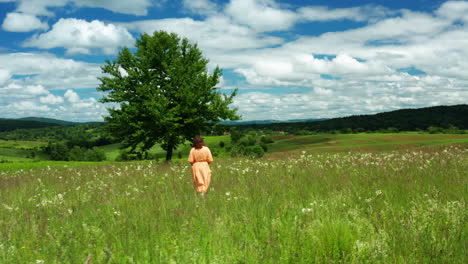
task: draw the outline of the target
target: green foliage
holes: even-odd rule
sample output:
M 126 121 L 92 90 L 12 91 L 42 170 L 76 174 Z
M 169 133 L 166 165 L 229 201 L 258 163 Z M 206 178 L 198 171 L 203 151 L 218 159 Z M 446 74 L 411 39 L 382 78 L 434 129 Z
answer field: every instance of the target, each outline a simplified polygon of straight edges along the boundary
M 56 126 L 59 126 L 59 124 L 55 124 L 51 123 L 37 121 L 27 120 L 7 119 L 0 119 L 0 132 L 12 131 L 18 129 L 25 129 L 40 128 Z
M 397 133 L 400 131 L 397 128 L 393 127 L 388 127 L 390 128 L 382 129 L 381 129 L 376 132 L 381 133 Z
M 275 142 L 274 141 L 270 136 L 261 136 L 260 139 L 261 142 L 266 144 L 270 144 Z
M 95 147 L 94 148 L 85 150 L 87 151 L 84 157 L 84 161 L 101 161 L 106 160 L 106 156 L 104 152 L 101 150 Z
M 242 137 L 237 143 L 240 145 L 247 147 L 248 146 L 252 146 L 256 144 L 257 140 L 253 135 L 249 135 Z
M 48 154 L 51 160 L 56 160 L 67 161 L 68 159 L 69 151 L 70 151 L 66 144 L 64 142 L 60 142 L 54 143 L 48 142 L 50 143 L 46 146 L 44 150 L 46 154 Z
M 50 142 L 47 146 L 42 149 L 48 155 L 51 160 L 62 161 L 101 161 L 106 160 L 106 156 L 104 152 L 96 148 L 89 149 L 82 147 L 78 146 L 74 146 L 70 149 L 65 142 L 60 142 L 54 143 Z
M 116 159 L 116 161 L 124 161 L 135 160 L 139 160 L 140 158 L 137 154 L 128 152 L 127 150 L 121 150 L 119 153 L 119 154 Z
M 256 137 L 255 133 L 252 132 L 238 139 L 233 145 L 230 151 L 232 157 L 238 157 L 245 156 L 255 158 L 259 158 L 264 156 L 264 154 L 267 150 L 266 144 Z
M 239 130 L 232 128 L 230 132 L 231 141 L 232 143 L 236 143 L 242 138 L 242 134 Z
M 263 152 L 267 152 L 268 151 L 268 147 L 266 143 L 262 142 L 260 142 L 259 145 L 263 150 Z
M 457 127 L 450 124 L 445 130 L 444 128 L 444 133 L 449 134 L 461 134 L 465 133 L 465 131 L 460 129 Z
M 465 131 L 460 129 L 457 127 L 450 124 L 445 128 L 443 127 L 431 126 L 427 128 L 427 132 L 428 132 L 431 134 L 465 134 Z
M 219 143 L 219 147 L 222 148 L 226 147 L 225 146 L 225 142 L 224 141 L 220 141 Z
M 303 130 L 299 130 L 293 133 L 296 135 L 308 135 L 314 133 L 311 131 Z
M 75 142 L 70 145 L 78 145 L 89 148 L 95 146 L 100 146 L 109 144 L 114 141 L 106 131 L 106 123 L 93 123 L 91 124 L 86 124 L 71 126 L 58 126 L 30 129 L 18 129 L 11 131 L 0 133 L 0 138 L 5 140 L 52 141 L 64 141 Z
M 430 134 L 434 134 L 441 133 L 443 132 L 443 128 L 434 126 L 430 126 L 430 128 L 429 126 L 427 130 Z
M 97 90 L 108 93 L 100 101 L 104 103 L 117 103 L 119 108 L 108 108 L 109 114 L 105 119 L 112 134 L 123 143 L 123 148 L 130 147 L 132 152 L 144 153 L 158 142 L 167 151 L 166 160 L 171 160 L 174 148 L 188 140 L 192 140 L 194 136 L 224 120 L 228 119 L 235 120 L 239 118 L 236 113 L 236 109 L 229 109 L 236 91 L 228 96 L 220 92 L 217 86 L 222 73 L 220 69 L 216 68 L 211 75 L 207 71 L 207 59 L 203 58 L 202 53 L 195 44 L 190 44 L 187 38 L 182 39 L 175 34 L 170 34 L 159 30 L 152 35 L 144 34 L 137 40 L 135 54 L 126 47 L 120 51 L 116 60 L 112 62 L 106 60 L 106 65 L 102 66 L 102 71 L 108 75 L 100 78 L 101 83 Z
M 247 153 L 247 155 L 251 156 L 255 158 L 259 158 L 263 156 L 265 152 L 263 148 L 258 144 L 254 144 L 256 145 L 246 147 Z

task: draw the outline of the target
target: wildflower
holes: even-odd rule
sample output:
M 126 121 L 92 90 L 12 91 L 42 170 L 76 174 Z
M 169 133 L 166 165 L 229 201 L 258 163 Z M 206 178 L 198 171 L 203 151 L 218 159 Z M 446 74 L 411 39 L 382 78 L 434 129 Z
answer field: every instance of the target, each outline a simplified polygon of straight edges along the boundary
M 230 196 L 232 194 L 230 192 L 226 192 L 225 194 L 226 196 Z
M 10 206 L 6 205 L 8 204 L 3 204 L 4 208 L 10 211 L 14 210 L 14 208 Z
M 35 263 L 44 263 L 44 260 L 39 259 L 35 261 L 37 262 Z
M 119 216 L 121 215 L 121 212 L 119 211 L 114 211 L 114 215 Z
M 377 197 L 378 196 L 382 194 L 382 191 L 381 190 L 377 190 L 375 193 Z
M 312 211 L 312 208 L 302 208 L 302 213 L 307 213 Z

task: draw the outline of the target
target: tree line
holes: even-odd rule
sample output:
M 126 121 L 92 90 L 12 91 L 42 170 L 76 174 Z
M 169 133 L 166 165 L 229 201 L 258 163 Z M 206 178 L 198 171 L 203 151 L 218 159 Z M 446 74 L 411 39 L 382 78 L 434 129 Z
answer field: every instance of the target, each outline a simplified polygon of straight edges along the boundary
M 248 124 L 235 126 L 242 131 L 258 130 L 271 131 L 283 131 L 292 134 L 329 133 L 353 133 L 372 132 L 395 133 L 401 131 L 427 131 L 431 133 L 464 133 L 464 130 L 468 129 L 468 105 L 462 104 L 463 105 L 445 106 L 441 106 L 413 109 L 404 109 L 371 115 L 358 115 L 331 119 L 319 121 L 303 122 L 292 123 Z
M 56 124 L 44 122 L 28 120 L 5 119 L 0 119 L 0 132 L 4 132 L 11 131 L 18 129 L 27 129 L 42 128 L 56 126 L 60 126 L 60 124 Z

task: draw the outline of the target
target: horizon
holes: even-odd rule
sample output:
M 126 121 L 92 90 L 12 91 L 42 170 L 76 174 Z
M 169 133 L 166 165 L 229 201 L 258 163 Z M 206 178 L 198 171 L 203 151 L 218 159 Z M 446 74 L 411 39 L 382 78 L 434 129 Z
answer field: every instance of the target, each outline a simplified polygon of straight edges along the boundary
M 132 47 L 140 34 L 161 30 L 174 32 L 199 46 L 209 63 L 209 73 L 218 65 L 224 74 L 219 86 L 222 92 L 230 93 L 234 88 L 240 88 L 232 106 L 238 108 L 243 121 L 315 119 L 327 119 L 357 115 L 367 115 L 398 110 L 468 103 L 468 63 L 464 58 L 468 58 L 468 1 L 419 0 L 411 1 L 358 0 L 351 3 L 338 0 L 319 0 L 307 2 L 296 0 L 183 0 L 179 1 L 123 0 L 100 2 L 69 0 L 58 0 L 53 3 L 30 0 L 0 0 L 0 114 L 2 118 L 42 117 L 74 122 L 102 122 L 109 106 L 97 102 L 103 94 L 95 89 L 99 85 L 100 67 L 107 59 L 114 60 L 122 46 Z
M 350 117 L 360 115 L 373 115 L 380 114 L 397 111 L 402 110 L 415 110 L 436 107 L 446 107 L 466 105 L 468 104 L 457 104 L 455 105 L 442 105 L 432 106 L 417 108 L 404 108 L 396 109 L 388 111 L 379 112 L 368 114 L 358 114 L 339 116 L 327 118 L 312 118 L 290 119 L 279 120 L 277 119 L 263 119 L 243 120 L 245 119 L 237 120 L 222 120 L 221 123 L 226 122 L 242 123 L 243 122 L 260 122 L 269 121 L 281 123 L 282 122 L 295 122 L 297 119 L 299 123 L 303 120 L 307 122 L 308 121 L 318 121 Z M 46 117 L 36 116 L 29 116 L 14 118 L 6 118 L 0 116 L 0 119 L 15 120 L 19 120 L 29 118 L 36 118 L 53 119 L 59 121 L 71 122 L 78 123 L 87 123 L 100 122 L 104 123 L 107 122 L 103 120 L 101 121 L 75 121 L 60 119 Z

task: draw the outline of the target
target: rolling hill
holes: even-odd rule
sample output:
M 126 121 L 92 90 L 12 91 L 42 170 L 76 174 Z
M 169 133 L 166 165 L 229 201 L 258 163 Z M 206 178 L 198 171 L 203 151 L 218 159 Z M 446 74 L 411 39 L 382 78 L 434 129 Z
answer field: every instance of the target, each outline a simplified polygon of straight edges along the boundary
M 35 121 L 29 120 L 7 119 L 0 119 L 0 132 L 13 131 L 11 130 L 22 129 L 44 128 L 46 127 L 59 126 L 61 124 L 46 122 Z
M 62 126 L 74 126 L 79 125 L 90 124 L 103 123 L 101 122 L 86 122 L 82 123 L 78 122 L 73 122 L 55 119 L 50 118 L 36 117 L 23 117 L 25 118 L 12 119 L 8 119 L 0 118 L 0 132 L 4 132 L 11 131 L 18 129 L 27 129 L 42 128 Z
M 73 125 L 82 124 L 80 123 L 61 120 L 49 118 L 37 117 L 27 117 L 23 118 L 20 118 L 16 120 L 34 121 L 38 122 L 54 124 L 63 125 Z
M 456 127 L 460 129 L 468 129 L 468 104 L 445 106 L 440 106 L 412 109 L 403 109 L 370 115 L 358 115 L 311 122 L 299 122 L 293 123 L 289 122 L 265 124 L 254 124 L 236 125 L 241 129 L 268 129 L 273 130 L 296 131 L 302 130 L 313 131 L 331 131 L 335 130 L 340 131 L 348 129 L 355 131 L 374 131 L 391 128 L 400 131 L 408 131 L 425 130 L 432 126 L 445 128 Z
M 412 109 L 403 109 L 375 114 L 369 115 L 358 115 L 328 119 L 313 119 L 280 121 L 276 120 L 236 121 L 227 121 L 220 123 L 227 127 L 236 127 L 241 130 L 250 129 L 259 129 L 282 130 L 292 132 L 301 130 L 312 131 L 339 131 L 350 130 L 355 132 L 374 131 L 391 128 L 400 131 L 408 131 L 425 130 L 432 126 L 445 128 L 454 127 L 461 129 L 468 129 L 468 104 L 445 106 L 440 106 Z M 42 128 L 56 126 L 73 126 L 94 123 L 79 123 L 53 119 L 36 117 L 28 117 L 19 119 L 0 119 L 0 132 L 11 131 L 17 129 L 21 129 Z M 101 124 L 106 125 L 102 122 L 93 122 Z

